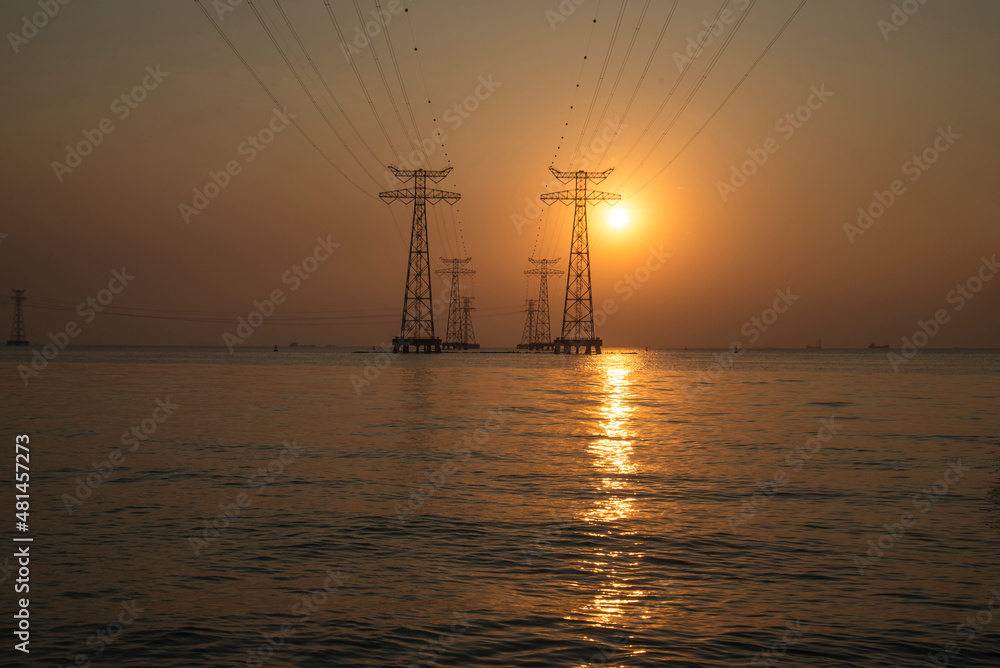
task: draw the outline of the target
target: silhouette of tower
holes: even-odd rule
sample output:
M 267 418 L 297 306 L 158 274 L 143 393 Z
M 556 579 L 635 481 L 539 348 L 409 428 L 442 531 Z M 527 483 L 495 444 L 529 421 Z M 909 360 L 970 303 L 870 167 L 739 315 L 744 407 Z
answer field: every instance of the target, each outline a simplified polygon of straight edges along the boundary
M 527 276 L 539 275 L 539 292 L 537 301 L 534 306 L 532 336 L 527 347 L 533 350 L 547 350 L 553 348 L 550 324 L 550 312 L 548 296 L 548 276 L 561 274 L 565 272 L 552 267 L 560 260 L 534 259 L 529 257 L 529 262 L 536 266 L 524 272 Z
M 436 184 L 446 177 L 452 168 L 434 171 L 421 169 L 411 170 L 401 170 L 389 165 L 389 170 L 404 183 L 413 180 L 413 188 L 380 192 L 379 197 L 388 203 L 399 200 L 408 203 L 413 202 L 413 215 L 405 294 L 400 335 L 393 338 L 393 352 L 408 353 L 411 345 L 416 352 L 441 353 L 441 339 L 435 336 L 434 331 L 431 282 L 426 214 L 426 203 L 434 204 L 443 200 L 452 205 L 460 199 L 460 194 L 426 187 L 428 179 Z
M 468 297 L 462 297 L 460 329 L 460 339 L 455 347 L 463 349 L 477 349 L 481 346 L 476 342 L 471 316 L 471 312 L 475 310 L 471 305 L 472 298 Z
M 518 349 L 532 349 L 537 339 L 536 328 L 536 301 L 529 299 L 526 303 L 526 311 L 527 315 L 521 341 L 517 346 Z
M 464 266 L 471 262 L 471 258 L 459 258 L 449 259 L 441 257 L 442 262 L 447 266 L 435 272 L 443 276 L 451 276 L 451 292 L 449 304 L 448 321 L 445 340 L 442 345 L 442 349 L 462 348 L 461 342 L 464 340 L 462 334 L 462 309 L 460 275 L 475 275 L 475 270 Z
M 14 311 L 11 332 L 11 337 L 7 342 L 7 346 L 25 346 L 29 345 L 25 332 L 23 313 L 23 302 L 27 299 L 23 294 L 27 291 L 14 289 L 13 294 L 10 298 L 14 303 Z
M 588 202 L 619 201 L 621 195 L 597 191 L 588 191 L 587 182 L 600 183 L 612 172 L 614 168 L 599 172 L 578 171 L 574 172 L 561 172 L 550 166 L 554 176 L 563 183 L 575 182 L 573 189 L 541 194 L 540 199 L 547 202 L 561 201 L 575 204 L 573 228 L 568 266 L 566 291 L 561 336 L 553 341 L 554 353 L 581 352 L 584 348 L 587 355 L 593 350 L 597 354 L 601 353 L 602 340 L 596 337 L 594 323 L 586 208 Z

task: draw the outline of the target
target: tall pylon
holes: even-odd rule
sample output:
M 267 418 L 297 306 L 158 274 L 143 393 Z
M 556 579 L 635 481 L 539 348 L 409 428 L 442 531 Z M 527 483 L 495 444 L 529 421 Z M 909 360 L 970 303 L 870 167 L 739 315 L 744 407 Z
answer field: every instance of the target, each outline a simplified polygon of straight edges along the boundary
M 600 183 L 612 172 L 613 168 L 600 172 L 589 172 L 581 170 L 574 172 L 561 172 L 550 166 L 550 171 L 562 183 L 574 182 L 574 189 L 541 194 L 540 199 L 549 203 L 556 201 L 575 203 L 574 220 L 567 274 L 567 284 L 561 336 L 553 341 L 554 353 L 580 352 L 585 349 L 586 354 L 601 353 L 602 340 L 596 336 L 594 323 L 586 208 L 588 202 L 620 201 L 621 195 L 598 191 L 588 191 L 587 182 Z
M 464 349 L 468 348 L 463 343 L 464 339 L 462 333 L 462 317 L 461 287 L 460 275 L 474 275 L 476 271 L 466 266 L 472 258 L 454 258 L 450 259 L 442 257 L 445 268 L 437 270 L 436 273 L 443 276 L 451 276 L 451 293 L 449 303 L 448 321 L 445 340 L 442 345 L 442 349 Z
M 477 349 L 481 346 L 476 342 L 471 316 L 471 312 L 475 310 L 471 305 L 472 299 L 469 297 L 462 297 L 460 333 L 460 340 L 456 347 L 460 347 L 463 349 Z
M 23 302 L 27 299 L 24 295 L 26 290 L 21 290 L 13 289 L 13 293 L 10 298 L 14 303 L 14 311 L 11 332 L 11 337 L 7 342 L 7 346 L 28 346 L 29 342 L 26 337 L 25 330 L 23 312 Z
M 528 299 L 526 303 L 526 318 L 525 327 L 523 331 L 521 341 L 517 346 L 518 349 L 532 349 L 537 340 L 536 321 L 536 300 Z
M 460 200 L 461 194 L 427 187 L 428 179 L 437 184 L 447 176 L 452 167 L 434 171 L 421 169 L 411 170 L 401 170 L 389 165 L 389 170 L 403 183 L 413 180 L 413 187 L 382 192 L 378 196 L 389 204 L 396 200 L 414 204 L 405 294 L 400 335 L 393 339 L 393 352 L 408 353 L 411 345 L 416 352 L 441 353 L 441 340 L 434 332 L 432 295 L 426 213 L 427 202 L 433 204 L 443 201 L 453 204 Z
M 551 335 L 549 302 L 548 297 L 548 276 L 559 275 L 565 273 L 553 267 L 559 260 L 529 258 L 529 263 L 535 265 L 533 269 L 525 270 L 525 275 L 530 276 L 539 275 L 539 289 L 538 298 L 534 305 L 532 336 L 526 347 L 532 350 L 545 350 L 552 349 L 554 344 Z M 529 313 L 529 318 L 533 316 Z

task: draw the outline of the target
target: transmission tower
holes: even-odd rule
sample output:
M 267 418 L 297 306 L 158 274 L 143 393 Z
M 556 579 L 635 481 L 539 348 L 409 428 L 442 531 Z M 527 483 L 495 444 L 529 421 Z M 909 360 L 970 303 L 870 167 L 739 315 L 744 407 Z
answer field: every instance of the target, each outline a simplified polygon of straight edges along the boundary
M 539 275 L 539 294 L 533 313 L 529 312 L 529 318 L 533 318 L 532 336 L 526 347 L 531 350 L 547 350 L 553 348 L 550 324 L 550 313 L 548 295 L 548 276 L 557 275 L 565 272 L 552 267 L 560 260 L 534 259 L 529 257 L 529 262 L 536 266 L 524 272 L 528 276 Z
M 460 340 L 457 346 L 463 349 L 477 349 L 481 346 L 476 342 L 471 316 L 471 312 L 475 310 L 471 305 L 471 297 L 462 297 L 460 333 Z
M 529 299 L 526 305 L 526 311 L 527 315 L 524 329 L 521 341 L 517 346 L 518 349 L 532 349 L 537 339 L 536 328 L 536 301 Z
M 11 338 L 7 342 L 7 346 L 25 346 L 29 345 L 25 332 L 23 313 L 23 302 L 27 299 L 23 294 L 27 291 L 14 289 L 13 294 L 10 298 L 14 303 L 14 311 L 11 332 Z
M 618 201 L 622 197 L 617 194 L 595 191 L 588 192 L 587 182 L 600 183 L 612 172 L 614 168 L 599 172 L 578 171 L 574 172 L 562 172 L 550 167 L 554 176 L 563 183 L 574 182 L 574 189 L 542 194 L 539 199 L 547 202 L 562 201 L 566 203 L 575 202 L 574 220 L 567 277 L 567 284 L 561 336 L 553 341 L 554 353 L 580 352 L 585 349 L 586 354 L 601 353 L 602 340 L 596 337 L 594 323 L 586 207 L 588 202 Z
M 388 203 L 398 200 L 407 203 L 413 202 L 413 215 L 405 294 L 400 335 L 393 338 L 393 352 L 408 353 L 411 345 L 416 352 L 441 353 L 441 339 L 434 334 L 433 311 L 426 214 L 426 203 L 434 204 L 443 200 L 452 205 L 460 199 L 460 194 L 426 187 L 428 179 L 436 184 L 446 177 L 452 168 L 434 171 L 421 169 L 411 170 L 401 170 L 389 165 L 389 170 L 404 183 L 413 180 L 413 188 L 381 192 L 379 197 Z
M 462 309 L 460 275 L 474 275 L 476 271 L 466 266 L 472 258 L 462 258 L 448 259 L 440 258 L 447 268 L 437 270 L 436 273 L 443 276 L 451 276 L 451 289 L 446 336 L 442 345 L 442 349 L 451 349 L 466 348 L 462 344 Z

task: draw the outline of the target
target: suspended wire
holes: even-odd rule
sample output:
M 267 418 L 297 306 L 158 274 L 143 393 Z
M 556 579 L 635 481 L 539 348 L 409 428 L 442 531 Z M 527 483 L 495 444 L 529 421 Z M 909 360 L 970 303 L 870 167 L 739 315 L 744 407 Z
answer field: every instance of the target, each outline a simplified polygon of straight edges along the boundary
M 247 70 L 264 91 L 270 100 L 279 107 L 285 108 L 238 50 L 235 45 L 222 30 L 221 27 L 202 4 L 200 0 L 194 0 L 222 38 Z M 289 121 L 303 137 L 337 173 L 370 198 L 377 199 L 374 195 L 360 185 L 349 176 L 316 144 L 295 119 L 289 117 Z
M 404 3 L 404 12 L 406 16 L 416 61 L 428 104 L 430 105 L 432 101 L 419 54 L 408 6 Z M 436 118 L 432 118 L 433 122 L 436 122 Z
M 588 110 L 581 128 L 580 138 L 579 138 L 576 149 L 570 157 L 571 163 L 578 156 L 583 145 L 584 136 L 601 88 L 603 81 L 621 25 L 628 2 L 628 0 L 623 0 L 613 29 L 611 37 Z
M 398 108 L 398 105 L 393 94 L 380 62 L 374 40 L 369 43 L 369 49 L 372 55 L 380 78 L 384 86 L 391 105 L 404 135 L 408 140 L 409 134 Z M 357 0 L 353 0 L 353 4 L 355 8 L 359 21 L 362 26 L 366 23 Z M 414 138 L 419 141 L 419 134 Z
M 621 185 L 623 186 L 629 182 L 650 157 L 676 123 L 712 71 L 750 13 L 756 4 L 756 0 L 750 0 L 748 5 L 727 36 L 719 50 L 714 55 L 699 80 L 682 103 L 660 136 L 649 149 L 646 154 Z
M 623 127 L 634 102 L 662 41 L 665 33 L 668 28 L 677 7 L 679 0 L 674 1 L 655 42 L 637 83 L 622 114 L 618 120 L 618 129 Z M 616 132 L 608 142 L 597 163 L 598 164 L 603 164 L 604 160 L 612 145 L 620 133 Z
M 602 121 L 606 120 L 608 110 L 613 99 L 627 64 L 637 38 L 645 16 L 652 0 L 646 0 L 643 6 L 634 31 L 627 47 L 620 66 L 602 111 L 599 115 L 589 142 L 587 146 L 593 146 Z
M 386 21 L 379 0 L 375 0 L 375 6 L 381 22 L 383 33 L 385 37 L 391 59 L 399 84 L 403 97 L 413 128 L 415 135 L 415 139 L 420 140 L 422 136 L 418 128 L 409 97 L 406 90 L 404 79 L 401 73 Z
M 656 111 L 650 119 L 640 135 L 619 162 L 619 165 L 626 162 L 636 148 L 641 144 L 643 139 L 671 99 L 691 68 L 693 61 L 686 64 Z M 722 3 L 717 13 L 712 25 L 717 24 L 723 12 L 727 6 L 730 0 L 722 0 Z M 709 36 L 709 31 L 705 31 L 703 37 L 698 42 L 698 52 L 701 53 L 704 44 L 704 40 Z
M 383 162 L 363 136 L 352 121 L 330 87 L 326 78 L 319 69 L 284 10 L 279 0 L 273 0 L 281 16 L 306 58 L 313 71 L 321 83 L 329 97 L 333 102 L 354 134 L 380 166 Z
M 375 119 L 392 153 L 394 161 L 401 154 L 395 147 L 377 110 L 362 76 L 361 75 L 353 58 L 347 58 L 349 63 Z M 330 0 L 324 0 L 325 6 L 342 45 L 348 43 L 345 38 L 330 4 Z
M 740 79 L 706 120 L 693 135 L 667 163 L 642 186 L 624 200 L 630 199 L 647 187 L 674 162 L 716 116 L 752 73 L 809 0 L 802 0 L 780 29 Z
M 562 146 L 562 142 L 565 138 L 566 129 L 569 125 L 569 121 L 572 115 L 576 99 L 578 95 L 583 74 L 597 22 L 600 6 L 600 0 L 598 0 L 595 8 L 595 12 L 587 42 L 584 55 L 577 78 L 577 80 L 567 113 L 566 120 L 563 127 L 563 135 L 560 136 L 560 144 L 557 148 L 557 152 L 554 156 L 551 164 L 555 165 L 555 159 L 557 159 Z
M 379 185 L 377 178 L 367 169 L 356 154 L 348 145 L 313 95 L 289 58 L 278 42 L 273 31 L 267 25 L 263 17 L 252 0 L 247 0 L 247 4 L 251 9 L 275 48 L 306 95 L 321 116 L 328 127 L 359 166 L 375 184 Z

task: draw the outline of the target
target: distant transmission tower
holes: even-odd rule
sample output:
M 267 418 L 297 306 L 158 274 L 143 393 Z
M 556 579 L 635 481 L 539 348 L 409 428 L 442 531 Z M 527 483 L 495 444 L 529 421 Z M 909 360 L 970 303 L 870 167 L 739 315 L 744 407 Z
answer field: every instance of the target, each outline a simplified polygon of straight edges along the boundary
M 587 185 L 588 180 L 596 184 L 602 181 L 612 172 L 614 168 L 599 172 L 561 172 L 550 166 L 554 176 L 563 183 L 574 181 L 574 189 L 542 194 L 539 199 L 549 202 L 558 201 L 575 203 L 574 220 L 568 267 L 566 293 L 561 336 L 553 342 L 554 353 L 580 352 L 585 349 L 586 354 L 601 353 L 602 340 L 596 337 L 594 325 L 586 206 L 588 202 L 619 201 L 621 195 L 597 191 L 588 192 Z
M 460 194 L 427 187 L 427 180 L 437 183 L 446 177 L 452 168 L 434 171 L 421 169 L 411 170 L 401 170 L 389 165 L 389 170 L 403 182 L 414 180 L 412 188 L 382 192 L 379 196 L 388 203 L 397 200 L 413 204 L 413 215 L 405 295 L 400 336 L 393 338 L 393 352 L 408 353 L 411 345 L 416 352 L 441 353 L 441 339 L 434 335 L 433 311 L 426 214 L 426 203 L 434 204 L 443 200 L 452 205 L 461 198 Z
M 526 311 L 527 315 L 524 329 L 522 335 L 521 341 L 517 346 L 518 349 L 534 349 L 533 347 L 538 338 L 536 328 L 536 301 L 529 299 L 526 305 Z
M 451 276 L 451 293 L 449 305 L 448 322 L 445 339 L 442 345 L 442 349 L 453 349 L 466 348 L 462 344 L 463 339 L 462 332 L 462 310 L 460 276 L 475 274 L 475 270 L 464 266 L 471 262 L 471 258 L 459 258 L 449 259 L 441 257 L 442 261 L 447 267 L 437 270 L 437 274 L 444 276 Z
M 539 295 L 533 311 L 529 311 L 529 319 L 533 317 L 532 335 L 526 346 L 519 346 L 534 350 L 547 350 L 553 348 L 550 324 L 550 312 L 548 296 L 548 276 L 557 275 L 565 272 L 552 267 L 560 260 L 537 259 L 529 258 L 529 262 L 536 266 L 524 272 L 527 276 L 539 275 Z
M 471 312 L 475 310 L 471 305 L 472 298 L 463 296 L 462 300 L 460 332 L 460 340 L 456 347 L 464 349 L 477 349 L 481 346 L 476 342 L 471 316 Z
M 14 303 L 14 311 L 11 332 L 11 338 L 7 342 L 7 346 L 25 346 L 29 345 L 25 332 L 23 312 L 23 302 L 27 299 L 24 295 L 26 290 L 20 290 L 14 289 L 13 294 L 10 298 Z

